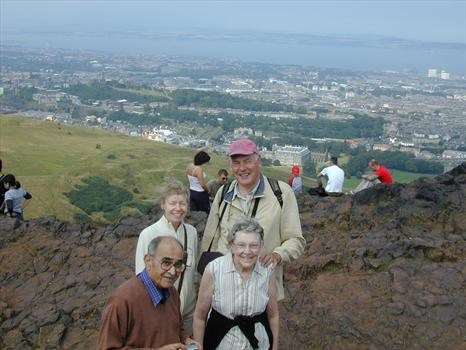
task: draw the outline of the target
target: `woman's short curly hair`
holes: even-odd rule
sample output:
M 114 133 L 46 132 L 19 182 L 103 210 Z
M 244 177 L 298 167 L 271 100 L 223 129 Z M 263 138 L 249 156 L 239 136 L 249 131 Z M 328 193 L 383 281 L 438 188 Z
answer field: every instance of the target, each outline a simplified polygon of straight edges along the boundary
M 249 218 L 243 218 L 236 222 L 229 231 L 227 238 L 229 244 L 231 245 L 234 241 L 238 232 L 245 233 L 257 234 L 259 236 L 261 243 L 263 242 L 264 232 L 263 228 L 255 219 Z
M 185 195 L 188 202 L 189 202 L 189 192 L 183 183 L 173 177 L 169 176 L 168 176 L 164 178 L 164 183 L 161 189 L 160 190 L 160 202 L 163 203 L 169 196 L 174 194 L 177 195 Z

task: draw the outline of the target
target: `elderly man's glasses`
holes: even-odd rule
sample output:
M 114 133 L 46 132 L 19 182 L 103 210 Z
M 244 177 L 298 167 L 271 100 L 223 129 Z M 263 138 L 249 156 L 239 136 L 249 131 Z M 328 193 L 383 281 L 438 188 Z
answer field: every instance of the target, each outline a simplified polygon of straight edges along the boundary
M 253 243 L 249 244 L 243 243 L 233 243 L 237 248 L 240 251 L 245 251 L 249 249 L 252 252 L 257 252 L 260 248 L 261 247 L 259 243 Z
M 176 272 L 181 272 L 185 270 L 186 266 L 186 265 L 183 260 L 178 260 L 174 261 L 173 259 L 166 258 L 162 258 L 160 261 L 160 265 L 162 269 L 162 270 L 167 271 L 171 269 L 173 267 L 175 268 Z

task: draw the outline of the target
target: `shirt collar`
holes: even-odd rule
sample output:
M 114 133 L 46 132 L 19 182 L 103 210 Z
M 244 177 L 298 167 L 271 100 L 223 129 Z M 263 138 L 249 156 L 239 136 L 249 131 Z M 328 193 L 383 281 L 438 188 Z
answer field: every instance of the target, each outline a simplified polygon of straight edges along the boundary
M 179 229 L 175 229 L 172 223 L 168 221 L 168 220 L 165 216 L 164 214 L 161 219 L 164 223 L 172 229 L 173 229 L 174 232 L 178 232 L 178 230 L 180 230 L 184 224 L 184 222 L 182 221 L 178 228 Z
M 170 293 L 168 289 L 162 289 L 157 287 L 152 280 L 149 275 L 145 268 L 141 273 L 137 275 L 137 276 L 143 284 L 149 295 L 155 308 L 159 303 L 163 304 L 169 299 Z
M 257 185 L 251 190 L 248 195 L 249 199 L 260 197 L 264 195 L 265 184 L 263 175 L 260 175 L 259 181 Z M 240 194 L 237 180 L 235 180 L 234 187 L 232 191 L 231 200 L 234 200 L 236 197 L 243 198 Z

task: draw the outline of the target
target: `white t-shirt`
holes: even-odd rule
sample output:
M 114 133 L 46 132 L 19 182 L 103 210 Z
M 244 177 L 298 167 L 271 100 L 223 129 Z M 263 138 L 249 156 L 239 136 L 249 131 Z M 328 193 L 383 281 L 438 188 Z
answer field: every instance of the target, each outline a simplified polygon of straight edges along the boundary
M 334 192 L 341 193 L 343 192 L 344 172 L 343 170 L 336 165 L 332 165 L 323 169 L 320 174 L 327 176 L 328 180 L 325 189 L 326 192 Z

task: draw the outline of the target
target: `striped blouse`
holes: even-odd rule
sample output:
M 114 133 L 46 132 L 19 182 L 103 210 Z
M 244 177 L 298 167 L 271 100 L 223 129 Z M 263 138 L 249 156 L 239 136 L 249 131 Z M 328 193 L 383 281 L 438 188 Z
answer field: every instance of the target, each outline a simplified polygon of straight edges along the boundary
M 209 265 L 213 275 L 214 289 L 212 303 L 212 307 L 227 318 L 234 319 L 237 315 L 254 316 L 260 314 L 265 311 L 269 299 L 268 295 L 269 281 L 273 271 L 271 267 L 265 268 L 257 261 L 255 266 L 248 280 L 244 282 L 234 266 L 231 253 L 214 260 Z M 217 348 L 219 350 L 225 349 L 252 350 L 250 343 L 239 328 L 235 326 L 227 333 Z M 259 349 L 269 349 L 269 340 L 264 326 L 260 323 L 255 323 L 255 335 L 259 342 Z

